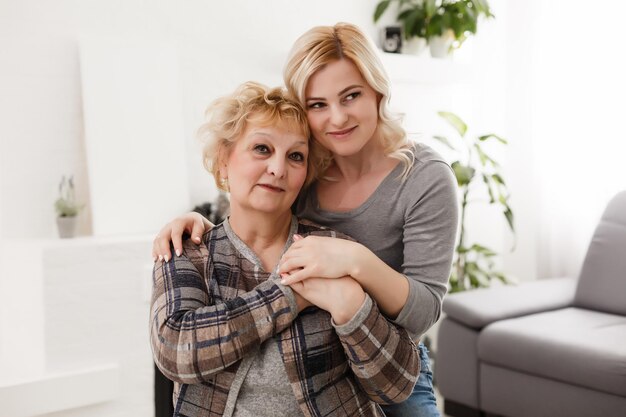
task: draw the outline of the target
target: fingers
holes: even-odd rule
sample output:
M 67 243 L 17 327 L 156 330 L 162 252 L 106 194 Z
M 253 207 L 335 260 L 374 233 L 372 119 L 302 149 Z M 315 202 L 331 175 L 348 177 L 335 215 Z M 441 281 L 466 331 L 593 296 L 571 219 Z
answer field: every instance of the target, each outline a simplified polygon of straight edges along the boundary
M 205 230 L 208 230 L 214 226 L 198 213 L 192 212 L 181 216 L 175 219 L 162 228 L 159 233 L 155 238 L 152 249 L 152 254 L 154 262 L 158 259 L 168 261 L 173 257 L 170 248 L 170 239 L 177 257 L 182 254 L 182 236 L 185 231 L 191 231 L 192 240 L 198 245 L 201 241 L 201 236 Z
M 303 280 L 308 276 L 303 269 L 297 271 L 290 274 L 285 273 L 281 273 L 281 284 L 286 285 L 292 285 L 298 283 Z
M 184 223 L 178 222 L 172 222 L 171 233 L 169 237 L 171 240 L 172 245 L 177 256 L 179 256 L 182 252 L 182 237 L 185 230 L 185 226 Z M 169 257 L 166 262 L 171 258 L 170 248 L 169 243 L 171 242 L 167 241 L 169 242 L 165 242 L 167 253 Z
M 161 261 L 169 261 L 171 258 L 171 252 L 169 248 L 169 239 L 164 237 L 160 234 L 155 237 L 153 244 L 152 256 L 153 254 L 153 260 L 156 262 L 157 259 Z
M 287 273 L 287 274 L 292 272 L 292 271 L 300 268 L 304 266 L 302 262 L 298 262 L 295 258 L 287 257 L 287 253 L 280 262 L 279 266 L 279 270 L 281 274 Z
M 202 220 L 203 219 L 198 219 L 194 221 L 191 233 L 192 241 L 198 245 L 201 241 L 201 237 L 202 235 L 205 231 L 205 225 Z

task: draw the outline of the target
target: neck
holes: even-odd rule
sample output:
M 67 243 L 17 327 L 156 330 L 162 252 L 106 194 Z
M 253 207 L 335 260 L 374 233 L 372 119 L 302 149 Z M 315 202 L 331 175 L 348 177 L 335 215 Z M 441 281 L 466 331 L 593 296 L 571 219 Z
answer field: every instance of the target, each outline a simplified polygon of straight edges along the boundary
M 385 156 L 383 147 L 379 140 L 372 138 L 359 152 L 353 155 L 345 156 L 341 156 L 335 155 L 333 159 L 335 172 L 333 176 L 339 176 L 340 179 L 349 182 L 355 182 L 379 171 L 388 169 L 389 165 L 394 165 L 397 161 L 393 158 Z
M 268 249 L 278 246 L 282 249 L 288 238 L 291 222 L 292 215 L 290 211 L 274 214 L 251 212 L 231 204 L 231 210 L 229 218 L 229 222 L 232 229 L 242 241 L 260 257 Z

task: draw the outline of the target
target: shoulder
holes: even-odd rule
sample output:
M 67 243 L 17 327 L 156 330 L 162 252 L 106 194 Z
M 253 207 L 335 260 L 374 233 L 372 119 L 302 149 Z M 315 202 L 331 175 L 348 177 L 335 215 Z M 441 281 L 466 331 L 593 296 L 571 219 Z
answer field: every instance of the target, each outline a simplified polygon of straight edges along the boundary
M 412 152 L 414 156 L 414 162 L 406 178 L 399 187 L 398 203 L 408 208 L 415 207 L 425 207 L 434 204 L 435 206 L 456 204 L 457 184 L 453 170 L 443 157 L 426 145 L 415 143 L 412 148 Z
M 417 187 L 423 190 L 432 185 L 442 185 L 455 188 L 455 179 L 453 170 L 443 157 L 427 145 L 417 143 L 412 146 L 411 151 L 414 158 L 413 163 L 406 178 L 409 187 Z
M 204 233 L 201 238 L 201 243 L 197 244 L 191 240 L 191 239 L 187 234 L 183 238 L 183 251 L 190 259 L 196 257 L 206 257 L 210 248 L 219 247 L 230 244 L 222 222 Z
M 334 230 L 325 226 L 320 225 L 316 223 L 306 219 L 298 219 L 298 233 L 304 237 L 310 235 L 317 236 L 330 237 L 334 237 L 351 240 L 355 240 L 349 236 L 343 233 Z
M 444 174 L 453 172 L 450 166 L 440 154 L 428 146 L 420 143 L 415 143 L 411 148 L 414 160 L 411 172 L 427 170 L 438 171 L 442 172 Z

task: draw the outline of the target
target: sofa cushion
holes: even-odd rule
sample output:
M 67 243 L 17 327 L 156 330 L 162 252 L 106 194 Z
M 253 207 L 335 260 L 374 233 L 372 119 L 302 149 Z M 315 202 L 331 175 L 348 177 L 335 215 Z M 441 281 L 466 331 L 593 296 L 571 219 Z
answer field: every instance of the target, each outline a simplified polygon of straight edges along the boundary
M 443 310 L 446 315 L 456 321 L 474 329 L 480 329 L 495 321 L 512 318 L 545 311 L 558 309 L 571 306 L 576 288 L 577 280 L 569 278 L 554 278 L 549 279 L 525 282 L 517 285 L 496 286 L 451 294 L 444 299 Z
M 576 308 L 564 309 L 496 322 L 483 329 L 478 340 L 478 355 L 479 361 L 526 373 L 626 397 L 626 317 Z
M 588 249 L 580 274 L 579 282 L 574 301 L 575 306 L 616 314 L 626 315 L 626 191 L 616 195 L 608 205 L 595 231 Z

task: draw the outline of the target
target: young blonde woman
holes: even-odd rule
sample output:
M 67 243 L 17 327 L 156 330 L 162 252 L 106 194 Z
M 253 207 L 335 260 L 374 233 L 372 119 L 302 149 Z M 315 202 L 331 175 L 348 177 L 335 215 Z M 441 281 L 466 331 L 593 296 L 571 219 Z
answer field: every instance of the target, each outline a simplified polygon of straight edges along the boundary
M 343 235 L 292 216 L 291 207 L 302 187 L 314 178 L 316 158 L 309 146 L 310 134 L 303 109 L 279 89 L 270 90 L 256 83 L 245 83 L 232 95 L 216 101 L 210 109 L 211 116 L 202 129 L 209 137 L 204 152 L 205 164 L 214 175 L 219 188 L 230 190 L 230 216 L 202 236 L 200 245 L 184 243 L 181 255 L 169 262 L 155 263 L 150 325 L 154 362 L 164 374 L 175 382 L 175 416 L 383 416 L 379 403 L 400 402 L 409 396 L 419 373 L 419 352 L 405 329 L 388 321 L 357 282 L 348 276 L 333 281 L 315 277 L 292 287 L 281 285 L 276 265 L 296 236 L 339 238 Z
M 280 268 L 283 284 L 294 286 L 315 279 L 332 280 L 350 275 L 373 298 L 383 313 L 395 323 L 406 329 L 416 340 L 438 320 L 450 270 L 458 218 L 455 179 L 449 166 L 428 147 L 410 142 L 398 121 L 391 116 L 387 108 L 391 86 L 373 45 L 355 25 L 340 23 L 334 26 L 315 27 L 304 34 L 294 44 L 284 71 L 284 80 L 289 91 L 296 96 L 305 109 L 312 137 L 326 149 L 321 178 L 299 195 L 295 208 L 296 215 L 337 230 L 354 238 L 357 242 L 326 237 L 312 236 L 296 241 L 282 257 Z M 383 408 L 387 416 L 396 417 L 412 416 L 427 417 L 438 416 L 427 351 L 420 342 L 422 370 L 414 391 L 408 401 Z M 154 258 L 170 259 L 170 239 L 176 252 L 180 251 L 182 234 L 187 231 L 196 242 L 199 235 L 212 225 L 200 216 L 191 213 L 174 220 L 163 228 L 153 243 Z

